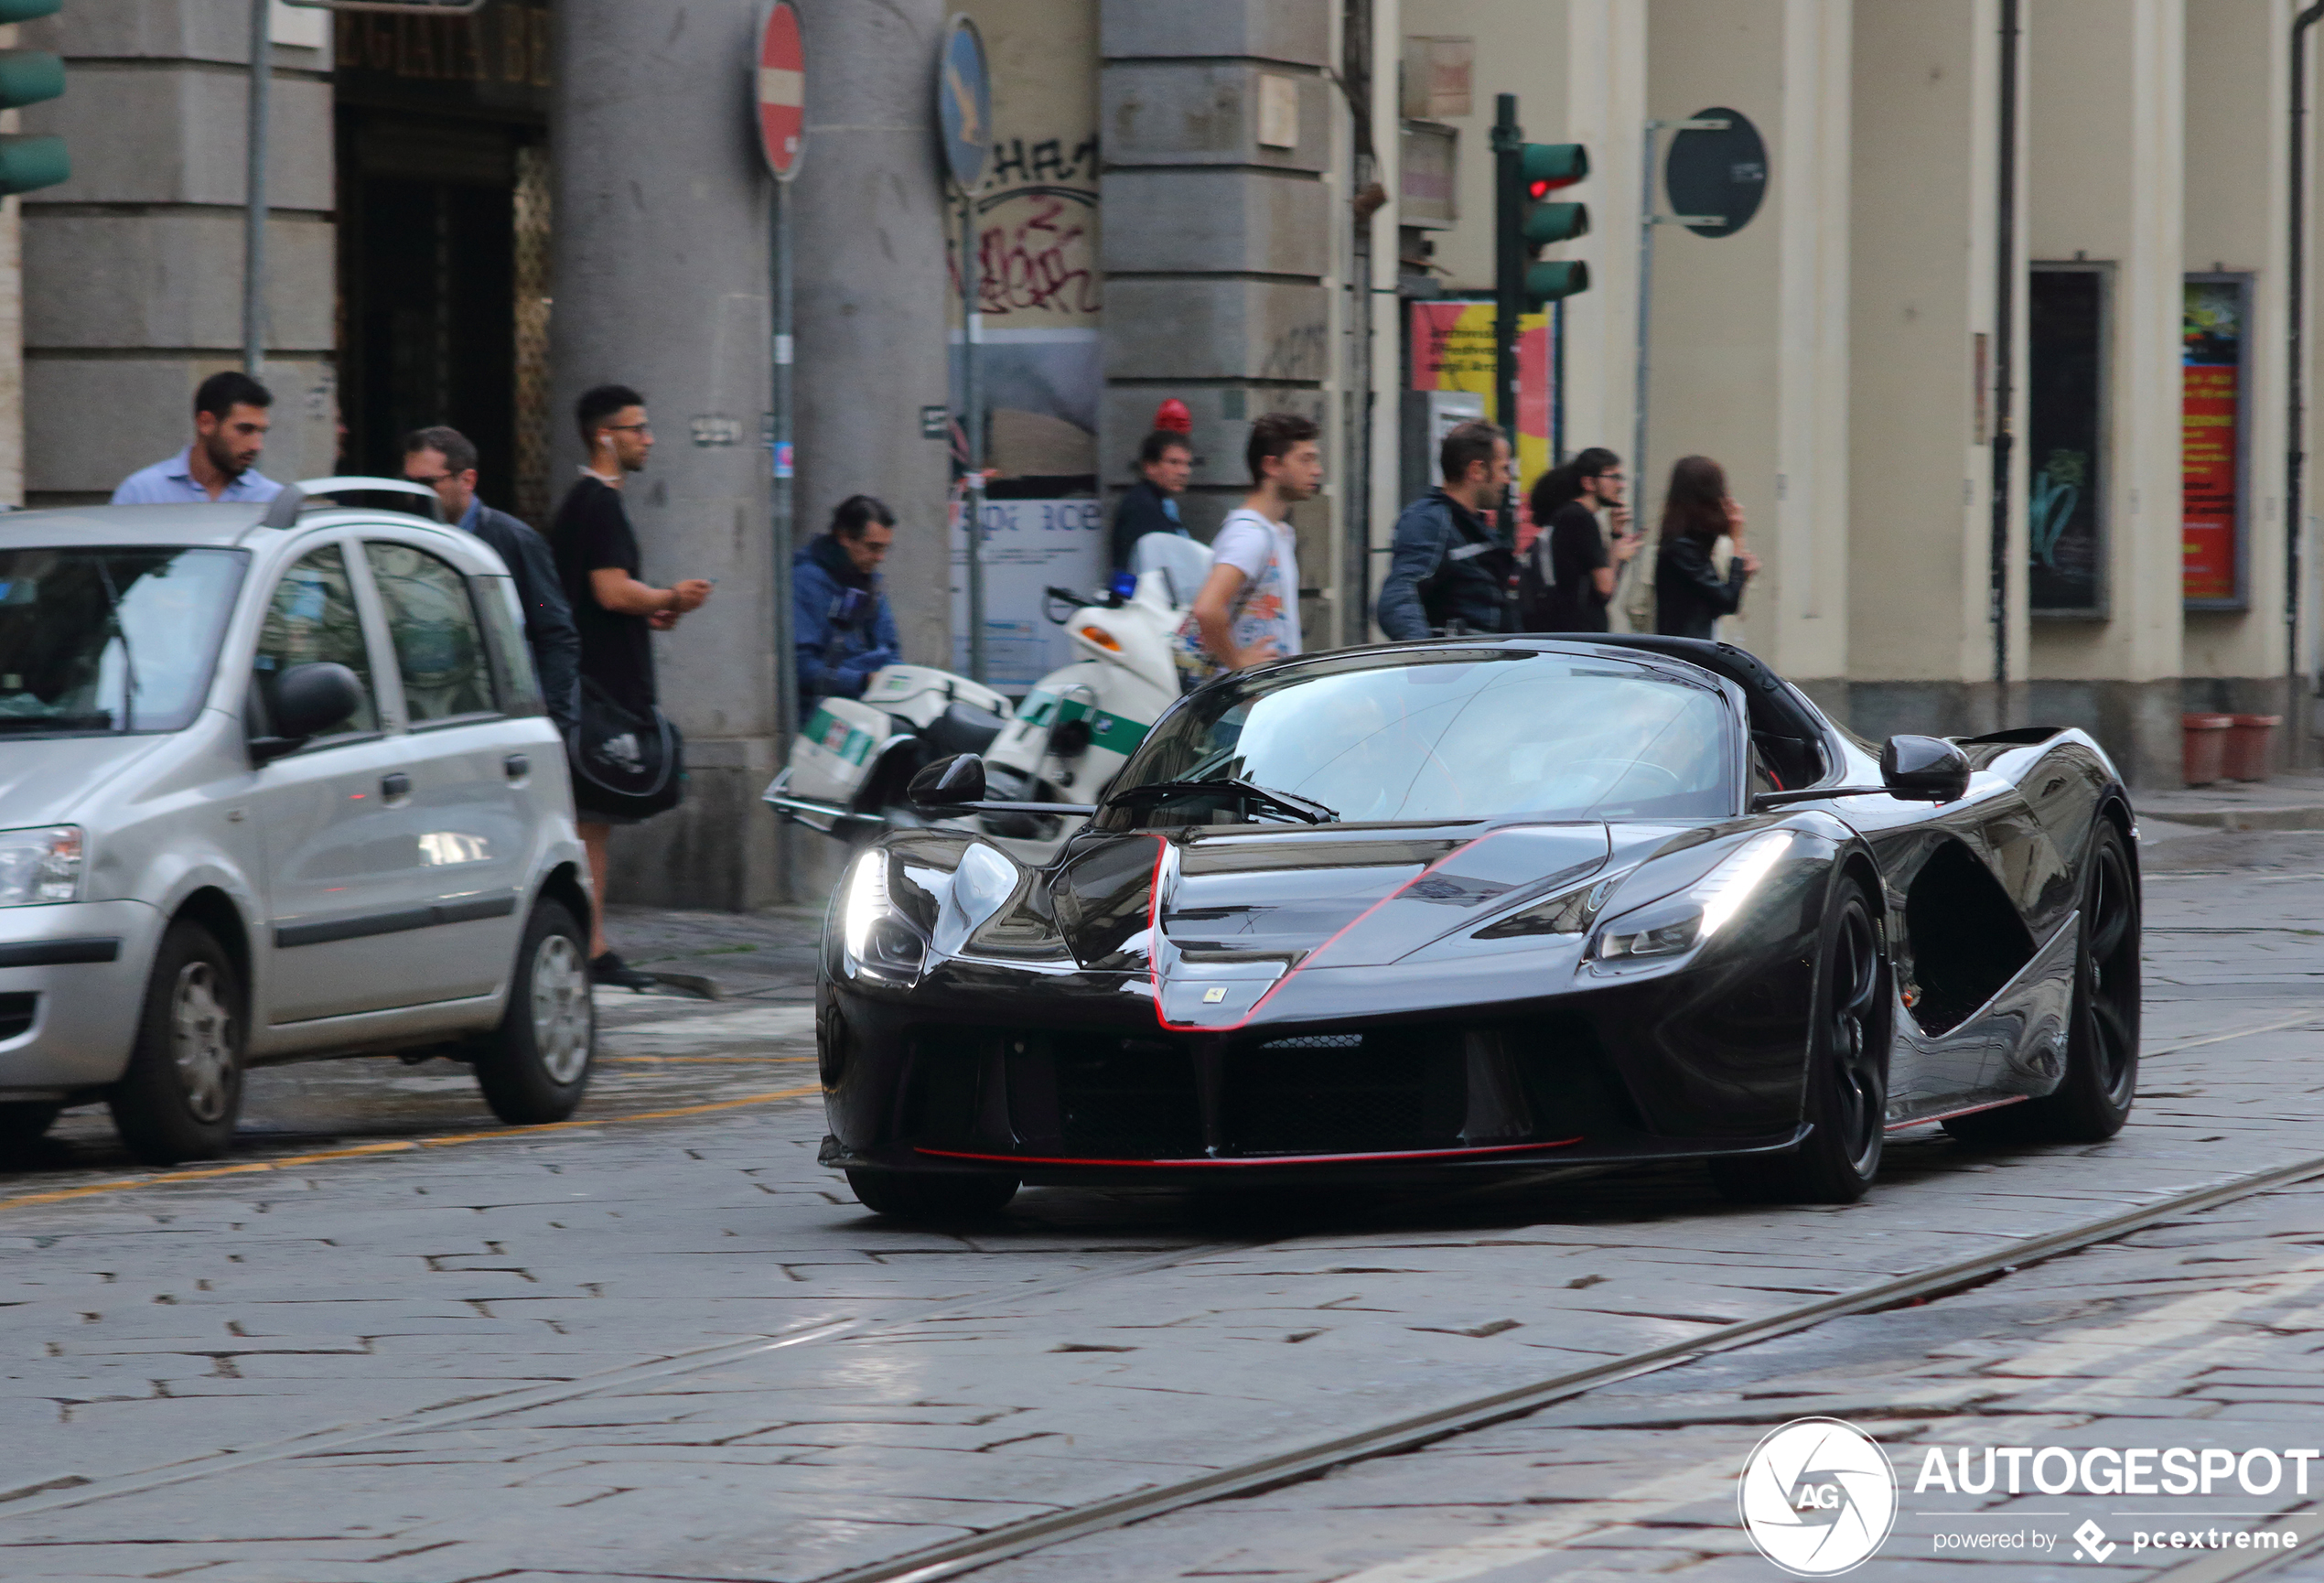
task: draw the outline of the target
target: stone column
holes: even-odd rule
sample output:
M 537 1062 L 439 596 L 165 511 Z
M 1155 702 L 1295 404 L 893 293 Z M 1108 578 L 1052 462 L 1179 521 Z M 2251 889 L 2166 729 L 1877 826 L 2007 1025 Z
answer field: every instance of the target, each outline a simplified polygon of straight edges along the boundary
M 629 383 L 646 395 L 658 442 L 649 467 L 624 491 L 651 581 L 715 577 L 718 587 L 706 606 L 654 642 L 662 705 L 686 734 L 690 790 L 683 809 L 619 835 L 610 891 L 614 900 L 725 910 L 762 906 L 776 897 L 774 818 L 756 800 L 775 770 L 770 537 L 767 454 L 757 443 L 769 393 L 768 187 L 753 123 L 757 7 L 752 0 L 689 0 L 680 8 L 593 6 L 562 14 L 556 35 L 554 154 L 553 491 L 560 497 L 582 453 L 572 414 L 579 393 L 603 382 Z
M 834 506 L 856 492 L 878 495 L 898 516 L 897 541 L 884 569 L 909 661 L 948 668 L 952 665 L 946 444 L 920 436 L 920 408 L 948 405 L 947 306 L 952 293 L 944 248 L 956 211 L 945 190 L 935 113 L 936 64 L 949 7 L 941 0 L 798 0 L 808 64 L 808 146 L 792 192 L 797 201 L 796 525 L 802 540 L 825 530 Z
M 2184 9 L 2179 0 L 2028 0 L 2028 244 L 2035 261 L 2104 261 L 2112 265 L 2102 414 L 2103 618 L 2036 621 L 2031 641 L 2029 707 L 2042 720 L 2093 725 L 2136 785 L 2178 783 L 2183 614 L 2180 518 Z M 2019 480 L 2043 462 L 2027 452 Z
M 1846 380 L 1854 506 L 1849 572 L 1851 714 L 1856 729 L 1876 738 L 1900 732 L 1967 733 L 1991 729 L 1996 719 L 1989 613 L 1991 409 L 1996 268 L 1997 8 L 1993 0 L 1862 0 L 1854 14 L 1850 357 Z M 2016 317 L 2017 434 L 2024 435 L 2023 295 Z M 2026 649 L 2021 605 L 2015 605 L 2010 642 L 2014 674 L 2022 673 Z M 2022 506 L 2017 509 L 2012 542 L 2022 546 Z M 2019 185 L 2021 249 L 2025 197 Z
M 1193 410 L 1197 471 L 1181 506 L 1189 528 L 1204 538 L 1250 488 L 1243 456 L 1250 419 L 1269 409 L 1306 412 L 1323 426 L 1329 466 L 1339 467 L 1323 390 L 1329 352 L 1325 281 L 1346 216 L 1324 182 L 1336 114 L 1328 77 L 1332 16 L 1322 0 L 1103 0 L 1101 23 L 1104 320 L 1106 388 L 1099 455 L 1131 455 L 1161 398 L 1177 394 Z M 1299 519 L 1302 576 L 1313 587 L 1324 581 L 1340 554 L 1320 508 Z M 1319 644 L 1330 641 L 1313 608 L 1306 614 Z
M 191 437 L 193 392 L 211 373 L 240 367 L 249 8 L 199 0 L 78 0 L 18 29 L 22 47 L 55 50 L 67 59 L 67 93 L 21 113 L 26 133 L 63 135 L 74 163 L 71 180 L 26 196 L 22 204 L 27 495 L 33 505 L 102 501 L 126 474 L 181 449 Z M 329 472 L 335 460 L 335 199 L 328 39 L 320 12 L 277 16 L 271 102 L 268 385 L 275 396 L 274 428 L 261 469 L 281 481 Z
M 1676 225 L 1657 228 L 1647 474 L 1637 492 L 1642 519 L 1652 527 L 1673 460 L 1691 453 L 1719 460 L 1749 521 L 1748 544 L 1763 560 L 1732 635 L 1835 709 L 1843 708 L 1849 665 L 1847 345 L 1851 12 L 1813 0 L 1733 0 L 1715 9 L 1656 7 L 1649 18 L 1648 112 L 1671 122 L 1718 106 L 1740 112 L 1756 125 L 1767 148 L 1767 188 L 1759 212 L 1736 234 L 1705 238 Z M 1658 178 L 1657 208 L 1668 202 Z

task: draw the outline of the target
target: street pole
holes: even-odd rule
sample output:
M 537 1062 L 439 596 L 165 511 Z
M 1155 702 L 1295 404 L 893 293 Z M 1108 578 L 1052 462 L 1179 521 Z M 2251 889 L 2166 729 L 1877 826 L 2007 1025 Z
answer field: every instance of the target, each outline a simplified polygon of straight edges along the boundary
M 246 185 L 245 263 L 242 300 L 243 369 L 253 380 L 264 375 L 266 336 L 265 317 L 268 132 L 271 78 L 271 0 L 251 0 Z
M 2017 111 L 2018 53 L 2018 0 L 2000 0 L 1996 194 L 1994 425 L 1989 533 L 1989 590 L 1996 730 L 2009 727 L 2008 640 L 2009 522 L 2012 486 L 2015 292 L 2017 288 L 2016 236 Z
M 967 548 L 968 613 L 970 625 L 969 662 L 971 678 L 982 684 L 987 676 L 983 515 L 984 433 L 977 381 L 977 349 L 981 332 L 978 293 L 974 193 L 968 183 L 963 182 L 963 213 L 960 261 L 963 319 L 963 435 L 967 455 L 963 490 L 963 510 Z
M 786 755 L 798 731 L 796 652 L 794 633 L 791 560 L 795 550 L 793 425 L 793 252 L 792 210 L 785 182 L 773 182 L 770 204 L 771 317 L 770 447 L 770 511 L 774 550 L 772 583 L 777 643 L 777 741 Z
M 2318 0 L 2299 12 L 2292 27 L 2291 49 L 2287 261 L 2286 497 L 2284 522 L 2286 587 L 2285 592 L 2286 766 L 2297 768 L 2306 761 L 2307 684 L 2298 641 L 2305 448 L 2306 172 L 2307 63 L 2306 35 L 2324 15 L 2324 0 Z
M 1634 410 L 1633 439 L 1630 465 L 1632 508 L 1642 533 L 1646 516 L 1648 479 L 1646 458 L 1649 405 L 1652 280 L 1655 217 L 1654 182 L 1659 122 L 1648 121 L 1643 131 L 1641 172 L 1641 186 L 1634 359 Z
M 1522 311 L 1525 253 L 1522 234 L 1522 205 L 1519 199 L 1522 135 L 1517 118 L 1517 95 L 1499 93 L 1490 140 L 1496 166 L 1495 372 L 1495 419 L 1515 453 L 1519 419 L 1517 339 Z M 1516 526 L 1514 468 L 1495 522 L 1498 535 L 1512 544 Z

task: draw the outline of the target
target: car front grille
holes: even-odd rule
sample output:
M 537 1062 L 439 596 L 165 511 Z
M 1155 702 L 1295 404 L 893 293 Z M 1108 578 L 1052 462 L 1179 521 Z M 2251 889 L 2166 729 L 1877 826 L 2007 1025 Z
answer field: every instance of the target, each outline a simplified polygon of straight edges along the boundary
M 1158 1039 L 1060 1036 L 1049 1040 L 1059 1138 L 1066 1152 L 1098 1158 L 1188 1158 L 1202 1153 L 1202 1126 L 1193 1064 L 1184 1046 Z
M 1419 1028 L 1275 1039 L 1230 1053 L 1225 1067 L 1221 1121 L 1229 1147 L 1236 1154 L 1367 1153 L 1458 1147 L 1468 1097 L 1463 1037 L 1460 1029 Z

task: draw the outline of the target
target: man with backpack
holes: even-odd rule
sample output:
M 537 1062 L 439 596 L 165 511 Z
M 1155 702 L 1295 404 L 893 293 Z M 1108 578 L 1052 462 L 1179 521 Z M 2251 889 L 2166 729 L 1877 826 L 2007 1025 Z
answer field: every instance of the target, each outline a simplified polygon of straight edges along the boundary
M 1395 526 L 1390 569 L 1376 600 L 1376 619 L 1383 632 L 1393 641 L 1416 641 L 1453 629 L 1487 634 L 1512 630 L 1514 554 L 1485 526 L 1479 514 L 1501 501 L 1510 478 L 1511 447 L 1499 427 L 1480 420 L 1454 426 L 1445 436 L 1438 451 L 1442 485 L 1404 509 Z

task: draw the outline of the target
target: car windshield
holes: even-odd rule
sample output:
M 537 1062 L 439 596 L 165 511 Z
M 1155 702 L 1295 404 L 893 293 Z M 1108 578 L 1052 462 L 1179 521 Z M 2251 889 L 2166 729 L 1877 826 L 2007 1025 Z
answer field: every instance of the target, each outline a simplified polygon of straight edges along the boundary
M 187 726 L 201 706 L 214 667 L 218 647 L 245 569 L 245 553 L 224 549 L 60 547 L 0 550 L 0 736 L 176 731 Z
M 1710 685 L 1625 661 L 1535 652 L 1469 650 L 1393 662 L 1350 658 L 1207 687 L 1161 721 L 1114 787 L 1100 822 L 1114 829 L 1298 817 L 1268 802 L 1258 789 L 1321 804 L 1341 822 L 1429 822 L 1525 815 L 1555 820 L 1728 816 L 1738 810 L 1739 753 L 1731 707 Z M 1241 786 L 1164 792 L 1170 782 L 1242 782 Z

